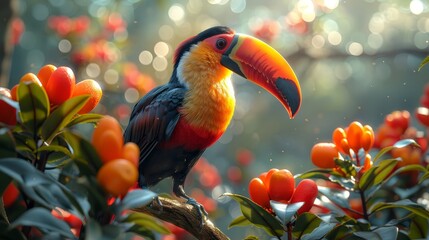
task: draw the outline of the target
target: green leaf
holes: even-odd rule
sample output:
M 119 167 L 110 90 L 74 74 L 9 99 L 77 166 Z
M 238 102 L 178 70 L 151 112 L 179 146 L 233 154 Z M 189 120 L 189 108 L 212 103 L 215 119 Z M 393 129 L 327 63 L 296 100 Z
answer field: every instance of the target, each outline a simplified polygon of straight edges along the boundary
M 70 226 L 66 223 L 53 216 L 49 210 L 40 207 L 36 207 L 28 210 L 17 219 L 10 225 L 10 228 L 14 228 L 20 226 L 32 226 L 38 228 L 43 232 L 53 232 L 58 233 L 62 236 L 68 238 L 74 239 L 75 238 L 73 234 L 70 230 Z
M 70 127 L 78 124 L 89 123 L 97 123 L 99 119 L 103 117 L 103 115 L 91 113 L 87 113 L 89 114 L 85 114 L 79 115 L 73 119 L 73 120 L 68 123 L 67 127 Z
M 419 68 L 418 69 L 419 72 L 428 62 L 429 64 L 429 56 L 427 56 L 420 64 Z
M 411 218 L 411 222 L 408 234 L 409 237 L 413 239 L 424 239 L 427 237 L 429 229 L 429 225 L 428 220 L 420 216 L 415 216 Z
M 382 227 L 375 229 L 374 230 L 370 232 L 366 231 L 367 232 L 361 231 L 359 231 L 352 233 L 356 236 L 360 237 L 364 239 L 372 239 L 376 240 L 377 239 L 381 240 L 386 239 L 397 239 L 399 229 L 397 227 L 391 226 L 389 227 Z
M 64 127 L 66 127 L 77 113 L 85 104 L 89 100 L 89 96 L 85 95 L 83 96 L 77 96 L 69 99 L 65 102 L 61 104 L 58 108 L 56 108 L 46 120 L 42 126 L 42 132 L 41 130 L 42 137 L 46 142 L 50 143 L 56 135 L 57 135 L 62 131 Z
M 359 182 L 359 188 L 364 191 L 384 181 L 390 175 L 397 164 L 399 160 L 395 159 L 388 159 L 381 162 L 380 162 L 378 166 L 374 166 L 364 173 Z
M 16 157 L 15 142 L 12 132 L 9 129 L 5 128 L 0 128 L 0 155 L 2 158 L 7 157 Z
M 310 178 L 313 179 L 317 179 L 328 180 L 329 182 L 328 174 L 332 173 L 330 169 L 314 169 L 304 173 L 295 175 L 294 177 L 297 178 L 306 179 Z
M 369 214 L 371 215 L 385 209 L 395 208 L 407 210 L 425 219 L 429 219 L 429 211 L 428 211 L 422 206 L 408 199 L 404 199 L 396 202 L 387 203 L 383 202 L 379 202 L 373 205 L 369 210 Z
M 25 127 L 32 133 L 37 134 L 40 128 L 49 115 L 50 111 L 50 106 L 48 97 L 45 91 L 42 87 L 37 84 L 33 82 L 23 82 L 19 84 L 17 92 L 18 96 L 20 109 L 19 114 L 22 122 Z
M 137 212 L 131 212 L 122 222 L 128 223 L 132 223 L 134 225 L 127 231 L 137 233 L 137 234 L 141 233 L 145 234 L 148 230 L 157 232 L 164 235 L 170 234 L 170 233 L 169 229 L 164 226 L 160 221 L 153 217 L 149 215 L 143 213 Z
M 350 178 L 352 176 L 356 176 L 357 173 L 356 170 L 354 163 L 351 160 L 347 159 L 341 159 L 338 158 L 334 159 L 336 165 L 346 174 L 346 178 Z
M 247 218 L 242 215 L 236 218 L 229 224 L 228 228 L 236 227 L 241 226 L 248 226 L 253 224 L 247 219 Z
M 157 196 L 154 192 L 144 189 L 136 189 L 127 193 L 120 203 L 120 212 L 125 211 L 123 210 L 131 209 L 144 206 L 152 202 L 155 197 Z
M 246 240 L 259 240 L 259 238 L 255 236 L 251 235 L 247 236 L 243 239 Z
M 83 210 L 68 188 L 67 188 L 53 178 L 46 175 L 39 171 L 31 164 L 23 159 L 15 158 L 4 158 L 0 160 L 0 174 L 4 174 L 13 179 L 14 179 L 26 196 L 33 200 L 37 203 L 47 208 L 52 208 L 55 206 L 59 206 L 67 210 L 75 209 L 82 213 Z
M 79 169 L 82 174 L 91 176 L 95 176 L 102 165 L 100 158 L 91 143 L 82 137 L 70 131 L 63 131 L 62 135 L 71 148 L 73 153 L 72 158 L 75 162 Z
M 70 157 L 72 155 L 69 149 L 65 147 L 57 145 L 45 145 L 41 147 L 35 152 L 41 153 L 39 152 L 59 152 L 65 155 Z
M 407 165 L 399 168 L 391 174 L 383 181 L 370 190 L 368 194 L 367 195 L 367 200 L 368 200 L 386 183 L 395 176 L 401 173 L 412 171 L 417 171 L 421 172 L 426 173 L 426 169 L 422 166 L 418 164 L 414 164 L 410 165 Z M 424 176 L 420 178 L 420 182 L 424 180 Z
M 291 204 L 286 204 L 278 202 L 272 200 L 271 199 L 270 204 L 276 215 L 284 225 L 292 221 L 294 216 L 297 212 L 304 204 L 304 202 L 299 202 Z
M 379 151 L 373 160 L 374 166 L 380 160 L 383 155 L 395 148 L 401 148 L 409 146 L 413 146 L 420 147 L 415 140 L 411 139 L 404 139 L 395 143 L 394 145 L 385 147 Z
M 311 213 L 306 212 L 299 215 L 295 223 L 295 225 L 292 232 L 293 236 L 298 239 L 301 239 L 304 235 L 309 234 L 315 229 L 319 227 L 323 221 L 322 220 L 322 219 L 315 215 Z
M 226 196 L 230 197 L 236 201 L 240 206 L 241 211 L 244 217 L 245 217 L 252 223 L 256 226 L 261 228 L 265 230 L 269 235 L 280 237 L 284 234 L 284 230 L 279 220 L 277 219 L 271 214 L 248 198 L 237 194 L 226 193 L 221 196 Z
M 89 218 L 85 227 L 85 240 L 102 239 L 102 229 L 99 223 L 95 220 L 91 218 Z
M 337 189 L 327 188 L 329 187 L 318 186 L 319 193 L 320 193 L 326 197 L 332 202 L 337 205 L 343 208 L 349 208 L 349 195 L 350 195 L 349 191 L 348 191 Z

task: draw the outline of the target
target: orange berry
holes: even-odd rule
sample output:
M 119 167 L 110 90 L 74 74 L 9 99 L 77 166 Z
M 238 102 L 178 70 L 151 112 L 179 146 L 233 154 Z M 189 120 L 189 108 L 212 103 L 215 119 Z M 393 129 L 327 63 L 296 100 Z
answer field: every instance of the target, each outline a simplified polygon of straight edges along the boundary
M 307 212 L 311 209 L 318 194 L 318 188 L 316 184 L 313 180 L 307 179 L 303 179 L 297 186 L 293 195 L 290 200 L 290 203 L 304 202 L 304 203 L 297 212 L 299 214 L 304 213 L 302 212 Z
M 358 153 L 358 151 L 361 147 L 361 139 L 363 132 L 363 127 L 361 123 L 356 121 L 353 121 L 349 126 L 347 130 L 347 137 L 348 143 L 351 149 L 356 153 Z
M 347 137 L 345 130 L 342 128 L 337 127 L 333 132 L 332 137 L 332 141 L 340 150 L 341 148 L 341 141 Z
M 367 130 L 365 130 L 362 135 L 361 139 L 361 143 L 360 144 L 362 148 L 366 151 L 369 151 L 372 147 L 374 143 L 374 137 L 373 133 Z
M 349 155 L 350 155 L 350 147 L 348 142 L 346 138 L 342 140 L 341 143 L 341 148 L 343 152 Z
M 123 139 L 118 137 L 113 130 L 106 130 L 101 134 L 99 139 L 96 140 L 98 141 L 93 142 L 93 145 L 100 157 L 103 163 L 106 163 L 113 160 L 120 158 L 122 158 L 123 154 L 122 150 L 123 146 Z
M 22 76 L 19 82 L 34 82 L 38 84 L 40 86 L 42 86 L 42 84 L 36 75 L 32 73 L 27 73 L 23 76 Z
M 372 165 L 371 156 L 370 154 L 367 154 L 365 155 L 364 164 L 361 170 L 361 173 L 365 173 L 368 169 L 370 169 Z
M 262 207 L 267 209 L 271 209 L 270 202 L 270 200 L 266 187 L 260 178 L 253 178 L 249 183 L 248 189 L 250 197 L 253 201 Z
M 12 100 L 17 101 L 18 101 L 17 95 L 17 91 L 19 84 L 16 84 L 15 87 L 14 85 L 10 91 L 11 97 Z
M 127 160 L 128 160 L 134 164 L 137 167 L 139 163 L 140 151 L 138 145 L 133 142 L 128 142 L 123 146 L 122 153 L 122 157 Z
M 266 173 L 265 178 L 263 181 L 267 189 L 269 189 L 270 181 L 272 174 L 280 170 L 276 168 L 273 168 L 271 169 Z
M 51 64 L 47 64 L 42 67 L 37 74 L 37 76 L 44 87 L 46 87 L 51 75 L 57 68 L 57 67 Z
M 97 179 L 101 186 L 110 194 L 114 196 L 121 196 L 125 195 L 128 191 L 136 182 L 138 178 L 138 173 L 137 169 L 130 161 L 123 159 L 116 159 L 113 161 L 111 161 L 103 165 L 100 169 L 97 174 Z
M 122 129 L 119 123 L 114 117 L 107 115 L 105 115 L 99 120 L 97 125 L 95 129 L 94 130 L 92 137 L 92 143 L 94 143 L 100 140 L 101 138 L 102 133 L 108 130 L 109 130 L 113 131 L 116 137 L 121 139 L 122 143 L 123 141 Z
M 80 114 L 84 114 L 89 112 L 95 108 L 98 104 L 101 99 L 102 95 L 102 90 L 99 84 L 94 80 L 90 79 L 86 79 L 76 84 L 76 85 L 73 92 L 72 97 L 83 95 L 90 95 L 90 97 L 86 104 L 82 107 L 78 113 Z
M 268 194 L 269 194 L 271 200 L 280 201 L 289 201 L 289 200 L 294 192 L 295 186 L 295 181 L 293 176 L 289 170 L 285 169 L 281 169 L 273 173 L 270 178 L 269 182 L 270 182 L 268 190 Z
M 67 100 L 71 97 L 74 90 L 75 84 L 75 77 L 73 71 L 68 67 L 62 66 L 53 71 L 49 79 L 45 88 L 49 98 L 50 102 L 55 105 L 59 105 Z
M 339 152 L 335 144 L 331 143 L 318 143 L 313 146 L 313 147 L 311 151 L 311 159 L 314 165 L 321 168 L 334 168 L 336 165 L 334 160 L 339 157 Z

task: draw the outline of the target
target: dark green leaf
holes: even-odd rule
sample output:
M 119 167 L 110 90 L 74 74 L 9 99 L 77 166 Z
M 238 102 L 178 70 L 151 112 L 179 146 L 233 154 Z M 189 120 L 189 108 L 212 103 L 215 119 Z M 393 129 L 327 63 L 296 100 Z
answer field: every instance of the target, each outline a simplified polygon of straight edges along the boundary
M 370 215 L 375 214 L 375 213 L 385 209 L 393 208 L 404 209 L 409 211 L 425 219 L 429 219 L 429 213 L 425 208 L 418 204 L 408 199 L 404 199 L 396 202 L 387 203 L 383 202 L 375 203 L 369 211 Z
M 0 155 L 2 158 L 7 157 L 16 157 L 15 142 L 12 132 L 9 129 L 5 128 L 0 128 Z
M 359 182 L 359 188 L 364 191 L 384 181 L 390 175 L 397 164 L 399 160 L 395 159 L 388 159 L 382 161 L 376 166 L 371 167 L 369 170 L 364 173 Z
M 45 91 L 42 87 L 37 84 L 33 82 L 23 82 L 19 84 L 17 92 L 18 96 L 20 109 L 19 114 L 22 122 L 25 127 L 32 133 L 37 134 L 40 128 L 49 115 L 50 110 L 50 106 L 48 97 Z
M 351 191 L 354 191 L 355 185 L 355 179 L 353 178 L 346 178 L 342 176 L 336 175 L 333 175 L 329 176 L 329 181 L 333 182 L 338 184 L 344 188 Z
M 311 233 L 306 234 L 301 237 L 301 240 L 308 240 L 319 239 L 323 239 L 323 237 L 333 229 L 336 225 L 335 223 L 331 223 L 321 222 L 321 224 L 310 232 Z
M 301 207 L 303 206 L 304 202 L 299 202 L 291 204 L 286 204 L 278 202 L 272 200 L 271 199 L 270 204 L 276 215 L 284 225 L 292 221 L 294 216 Z
M 77 113 L 85 104 L 89 100 L 89 96 L 86 95 L 82 96 L 77 96 L 70 99 L 63 103 L 53 111 L 42 126 L 42 132 L 41 130 L 42 137 L 46 142 L 50 143 L 56 135 L 60 133 L 70 122 Z
M 322 219 L 315 215 L 311 213 L 306 212 L 299 215 L 295 223 L 292 233 L 295 238 L 299 239 L 304 236 L 304 235 L 309 234 L 315 229 L 319 227 L 323 221 L 322 220 Z
M 70 230 L 70 226 L 66 223 L 53 216 L 49 210 L 40 207 L 36 207 L 26 211 L 24 214 L 23 214 L 10 225 L 10 228 L 14 228 L 20 226 L 32 226 L 38 228 L 43 232 L 54 232 L 58 233 L 62 236 L 73 239 L 75 238 L 73 234 Z
M 270 235 L 279 237 L 283 235 L 284 231 L 282 226 L 279 220 L 278 220 L 271 214 L 248 198 L 237 194 L 226 193 L 222 195 L 230 197 L 240 204 L 241 211 L 246 218 L 256 226 L 261 228 L 265 230 Z
M 65 147 L 57 145 L 51 145 L 47 146 L 43 146 L 39 148 L 36 152 L 40 153 L 41 152 L 60 152 L 64 154 L 64 155 L 71 156 L 71 153 L 69 149 Z
M 97 123 L 98 121 L 103 115 L 91 113 L 87 113 L 89 114 L 85 114 L 79 115 L 76 117 L 71 121 L 70 120 L 69 124 L 66 126 L 69 127 L 73 126 L 77 124 L 88 123 Z
M 427 56 L 421 63 L 418 69 L 419 72 L 428 62 L 429 64 L 429 56 Z
M 327 169 L 314 169 L 301 174 L 296 175 L 295 178 L 299 178 L 306 179 L 308 178 L 315 179 L 329 180 L 328 175 L 329 174 L 331 173 L 331 170 Z
M 170 232 L 160 221 L 153 217 L 149 215 L 142 213 L 137 212 L 133 212 L 129 214 L 128 215 L 122 222 L 131 223 L 134 225 L 127 231 L 133 232 L 139 234 L 140 231 L 143 231 L 144 233 L 148 230 L 157 232 L 164 235 L 170 234 Z
M 376 165 L 379 159 L 380 161 L 381 159 L 381 157 L 388 152 L 395 148 L 394 146 L 388 146 L 386 147 L 385 147 L 379 151 L 373 159 L 373 164 Z
M 120 211 L 121 212 L 128 209 L 131 209 L 144 206 L 152 202 L 153 200 L 157 195 L 153 192 L 148 190 L 142 189 L 136 189 L 127 193 L 125 197 L 122 199 L 119 212 Z
M 85 227 L 85 240 L 91 240 L 98 239 L 102 239 L 102 229 L 99 223 L 95 220 L 91 218 L 89 218 Z
M 427 237 L 429 229 L 429 224 L 428 220 L 422 217 L 417 215 L 418 216 L 415 216 L 410 219 L 411 221 L 408 234 L 410 238 L 415 239 L 423 239 Z
M 62 135 L 66 140 L 70 146 L 73 152 L 73 156 L 72 157 L 82 174 L 86 175 L 95 176 L 99 168 L 103 165 L 97 153 L 92 144 L 82 137 L 72 132 L 68 131 L 63 131 Z
M 248 226 L 253 224 L 245 217 L 241 215 L 242 216 L 240 216 L 236 218 L 229 224 L 228 228 L 236 227 L 241 226 Z
M 82 213 L 82 209 L 77 201 L 70 192 L 70 190 L 54 179 L 37 170 L 33 165 L 26 161 L 18 158 L 4 158 L 0 160 L 0 175 L 2 174 L 6 175 L 15 180 L 15 181 L 26 196 L 43 206 L 48 208 L 52 208 L 56 205 L 68 210 L 75 209 Z
M 5 240 L 27 240 L 27 239 L 20 230 L 16 228 L 12 229 L 9 228 L 9 224 L 7 222 L 1 221 L 0 222 L 0 239 Z

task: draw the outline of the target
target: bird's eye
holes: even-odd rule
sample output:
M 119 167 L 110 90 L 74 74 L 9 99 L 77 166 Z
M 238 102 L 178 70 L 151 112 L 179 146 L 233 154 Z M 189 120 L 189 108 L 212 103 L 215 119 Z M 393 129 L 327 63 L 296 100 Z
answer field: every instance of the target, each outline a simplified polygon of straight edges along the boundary
M 223 38 L 219 38 L 216 42 L 216 48 L 220 50 L 224 49 L 226 47 L 227 43 L 227 41 Z

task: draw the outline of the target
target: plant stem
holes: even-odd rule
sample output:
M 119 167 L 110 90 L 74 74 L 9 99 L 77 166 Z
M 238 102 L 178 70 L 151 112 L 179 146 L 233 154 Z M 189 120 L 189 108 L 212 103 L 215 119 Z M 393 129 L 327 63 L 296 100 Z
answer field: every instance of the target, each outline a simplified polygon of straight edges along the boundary
M 362 209 L 364 218 L 368 221 L 369 219 L 367 211 L 366 201 L 365 199 L 365 195 L 364 190 L 363 192 L 360 188 L 359 191 L 359 192 L 362 204 Z
M 288 240 L 292 240 L 292 226 L 289 222 L 287 225 L 287 238 Z

